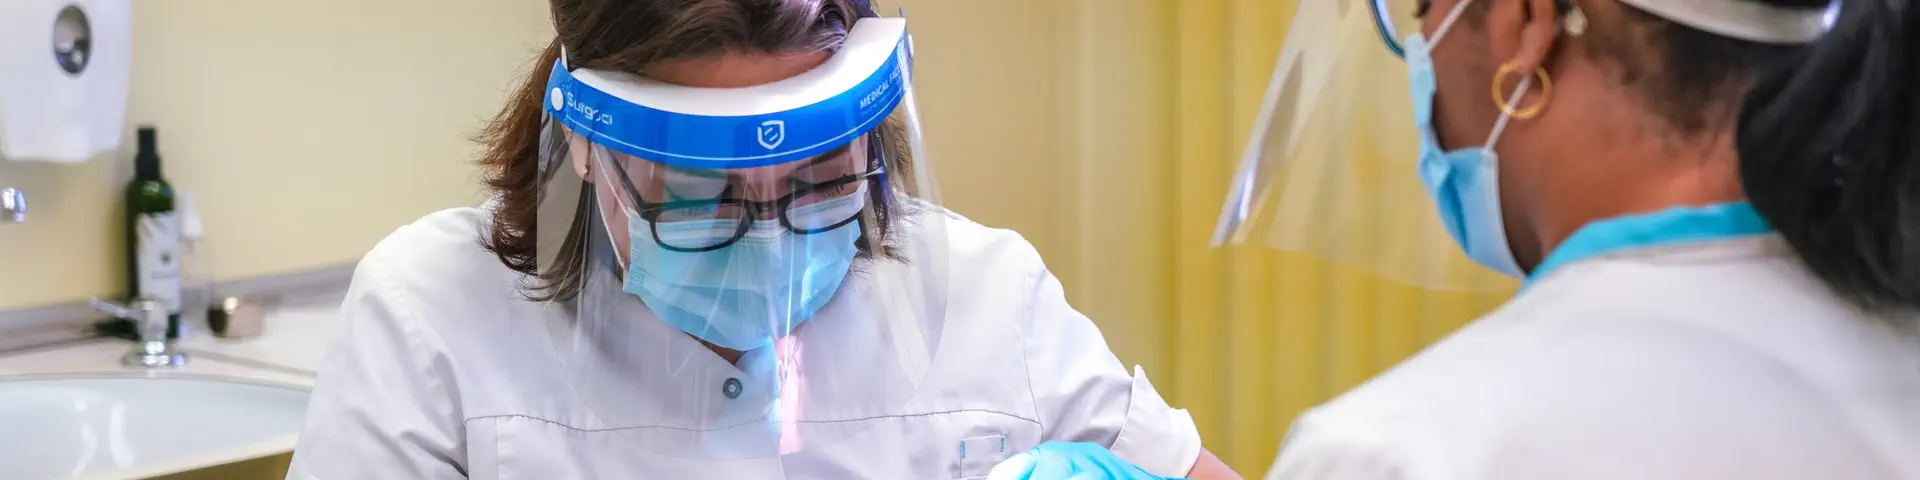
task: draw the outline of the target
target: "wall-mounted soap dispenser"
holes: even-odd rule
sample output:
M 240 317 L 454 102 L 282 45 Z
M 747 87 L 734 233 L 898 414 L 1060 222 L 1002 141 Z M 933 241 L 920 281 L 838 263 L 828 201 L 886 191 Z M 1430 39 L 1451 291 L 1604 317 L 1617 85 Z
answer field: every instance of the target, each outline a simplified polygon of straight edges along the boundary
M 131 67 L 132 32 L 131 28 L 132 0 L 17 0 L 0 2 L 0 161 L 79 163 L 118 149 L 125 133 L 125 114 Z M 27 217 L 25 185 L 0 185 L 0 224 L 22 222 Z
M 79 163 L 118 149 L 126 132 L 125 114 L 132 59 L 131 0 L 15 0 L 0 3 L 0 157 L 15 161 L 43 161 L 61 163 Z

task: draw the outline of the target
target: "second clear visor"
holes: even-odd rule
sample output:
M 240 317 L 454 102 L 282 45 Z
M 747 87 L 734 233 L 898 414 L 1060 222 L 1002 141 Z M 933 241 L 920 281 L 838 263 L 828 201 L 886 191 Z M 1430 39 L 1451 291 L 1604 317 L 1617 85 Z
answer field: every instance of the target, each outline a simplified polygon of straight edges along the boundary
M 946 225 L 923 144 L 907 66 L 903 30 L 891 18 L 859 20 L 843 49 L 815 71 L 775 85 L 756 87 L 775 103 L 797 101 L 797 106 L 749 116 L 657 115 L 642 129 L 618 132 L 644 116 L 625 109 L 604 123 L 598 114 L 609 106 L 551 108 L 542 148 L 543 176 L 538 228 L 541 281 L 577 277 L 577 284 L 559 288 L 545 334 L 564 364 L 553 376 L 570 388 L 593 418 L 583 427 L 642 456 L 718 461 L 764 459 L 832 445 L 896 417 L 920 389 L 939 345 L 947 281 Z M 674 95 L 737 94 L 665 87 L 626 77 L 623 85 L 592 85 L 605 94 L 638 96 L 656 90 Z M 554 104 L 568 105 L 586 98 L 586 91 L 564 92 Z M 647 137 L 654 130 L 678 136 Z
M 1402 42 L 1420 30 L 1417 0 L 1305 0 L 1296 11 L 1251 136 L 1234 178 L 1214 236 L 1215 244 L 1254 244 L 1305 253 L 1423 288 L 1446 290 L 1479 291 L 1510 288 L 1514 281 L 1478 265 L 1465 256 L 1442 225 L 1418 173 L 1419 132 L 1412 117 L 1407 66 L 1402 58 Z

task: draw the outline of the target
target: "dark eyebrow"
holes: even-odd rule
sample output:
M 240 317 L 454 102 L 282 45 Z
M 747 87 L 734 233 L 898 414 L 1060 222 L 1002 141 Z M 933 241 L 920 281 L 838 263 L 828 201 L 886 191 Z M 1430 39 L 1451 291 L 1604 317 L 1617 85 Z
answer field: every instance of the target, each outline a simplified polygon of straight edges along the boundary
M 795 175 L 801 174 L 813 167 L 838 158 L 844 155 L 849 154 L 852 143 L 837 148 L 816 156 L 806 161 L 806 163 L 789 172 L 787 176 L 790 180 Z
M 852 144 L 851 142 L 817 156 L 807 161 L 808 162 L 794 171 L 797 171 L 816 165 L 849 153 Z
M 804 163 L 787 174 L 786 177 L 791 177 L 812 167 L 837 158 L 848 153 L 852 144 L 850 143 L 807 159 Z M 732 178 L 734 175 L 723 173 L 723 178 Z

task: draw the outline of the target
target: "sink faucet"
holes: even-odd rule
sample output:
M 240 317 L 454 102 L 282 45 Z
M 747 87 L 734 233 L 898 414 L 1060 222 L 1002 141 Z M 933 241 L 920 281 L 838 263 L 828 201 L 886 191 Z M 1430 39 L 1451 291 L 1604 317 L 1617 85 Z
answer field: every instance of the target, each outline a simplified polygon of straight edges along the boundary
M 24 192 L 14 188 L 0 188 L 0 224 L 25 222 L 28 210 Z
M 90 302 L 95 309 L 115 317 L 135 322 L 138 334 L 138 345 L 122 358 L 122 364 L 130 367 L 163 368 L 184 366 L 187 361 L 186 353 L 179 352 L 167 338 L 169 327 L 168 312 L 159 301 L 148 299 L 138 299 L 125 306 L 94 298 Z

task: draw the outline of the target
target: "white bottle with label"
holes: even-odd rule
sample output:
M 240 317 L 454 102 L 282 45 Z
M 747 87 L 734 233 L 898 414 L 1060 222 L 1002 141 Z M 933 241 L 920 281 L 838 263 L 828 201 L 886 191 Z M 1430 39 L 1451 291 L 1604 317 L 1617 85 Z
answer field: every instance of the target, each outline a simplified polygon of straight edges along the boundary
M 176 193 L 176 214 L 179 220 L 180 230 L 177 261 L 182 299 L 180 309 L 182 333 L 207 326 L 208 311 L 212 307 L 214 295 L 212 277 L 206 252 L 201 249 L 204 230 L 193 191 L 179 189 Z

